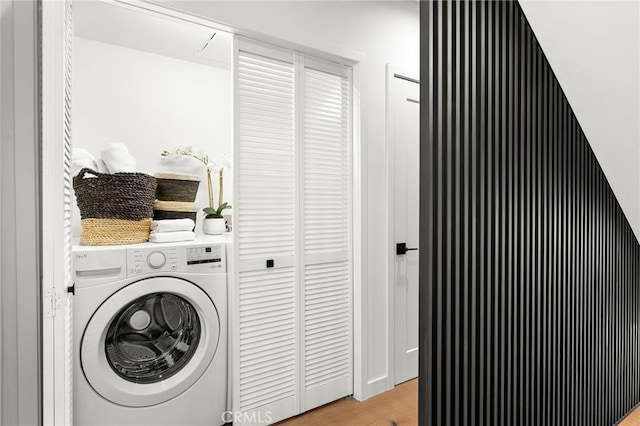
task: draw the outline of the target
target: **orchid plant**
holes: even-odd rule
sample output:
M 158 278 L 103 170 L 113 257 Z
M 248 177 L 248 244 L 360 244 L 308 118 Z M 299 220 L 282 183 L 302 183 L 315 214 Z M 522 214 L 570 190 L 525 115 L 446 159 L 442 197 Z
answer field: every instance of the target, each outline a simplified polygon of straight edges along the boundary
M 173 151 L 164 150 L 161 154 L 164 157 L 186 156 L 191 157 L 203 163 L 206 167 L 208 190 L 208 194 L 209 206 L 203 209 L 206 218 L 222 218 L 222 211 L 232 207 L 223 201 L 223 174 L 224 166 L 227 166 L 228 161 L 224 160 L 219 164 L 216 164 L 211 161 L 209 155 L 201 152 L 193 147 L 189 146 L 184 148 L 178 148 Z M 218 208 L 215 208 L 214 203 L 213 188 L 211 174 L 217 169 L 219 178 L 219 193 Z

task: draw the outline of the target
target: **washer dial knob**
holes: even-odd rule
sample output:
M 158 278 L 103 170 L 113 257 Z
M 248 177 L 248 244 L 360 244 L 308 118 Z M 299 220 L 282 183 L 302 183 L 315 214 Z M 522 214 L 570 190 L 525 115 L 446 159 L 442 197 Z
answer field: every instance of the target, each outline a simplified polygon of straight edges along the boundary
M 158 251 L 154 251 L 149 254 L 147 258 L 147 264 L 153 269 L 158 269 L 165 265 L 166 261 L 166 257 L 163 252 Z

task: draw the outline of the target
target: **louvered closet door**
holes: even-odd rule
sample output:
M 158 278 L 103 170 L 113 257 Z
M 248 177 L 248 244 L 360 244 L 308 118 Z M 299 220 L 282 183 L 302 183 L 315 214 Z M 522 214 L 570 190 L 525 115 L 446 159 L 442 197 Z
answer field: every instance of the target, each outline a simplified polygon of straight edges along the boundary
M 351 233 L 350 190 L 350 81 L 348 68 L 306 59 L 302 77 L 302 169 L 303 181 L 302 196 L 303 248 L 304 252 L 303 287 L 304 316 L 303 321 L 303 386 L 302 412 L 351 394 L 353 389 Z
M 64 127 L 63 138 L 64 142 L 63 157 L 64 180 L 63 185 L 63 215 L 64 219 L 63 226 L 63 236 L 64 276 L 62 292 L 68 287 L 73 286 L 72 275 L 72 213 L 73 209 L 71 164 L 72 152 L 72 109 L 71 105 L 72 73 L 73 19 L 71 0 L 65 2 L 65 58 L 64 73 L 65 77 L 64 88 Z M 73 378 L 72 374 L 73 370 L 73 293 L 67 293 L 63 296 L 65 300 L 65 309 L 63 322 L 65 341 L 64 346 L 65 374 L 64 378 L 65 414 L 60 420 L 60 424 L 72 424 L 73 414 L 73 394 L 72 390 Z
M 72 294 L 66 291 L 72 284 L 72 233 L 71 229 L 72 195 L 71 159 L 72 155 L 71 124 L 71 84 L 73 27 L 72 2 L 67 0 L 56 2 L 42 2 L 43 49 L 42 92 L 42 210 L 48 213 L 42 218 L 42 273 L 43 309 L 42 328 L 43 332 L 42 351 L 43 376 L 42 381 L 42 422 L 49 425 L 72 425 L 72 383 L 73 359 Z
M 233 362 L 238 362 L 234 384 L 234 410 L 251 414 L 240 419 L 250 424 L 283 419 L 297 414 L 299 409 L 297 362 L 297 337 L 299 330 L 296 318 L 296 270 L 295 266 L 296 226 L 295 134 L 294 93 L 295 76 L 292 53 L 265 47 L 240 39 L 236 55 L 236 142 L 234 155 L 238 179 L 237 183 L 236 214 L 239 265 L 237 279 L 237 356 Z
M 72 0 L 66 0 L 65 5 L 65 20 L 64 103 L 63 159 L 63 237 L 62 241 L 64 261 L 62 292 L 73 285 L 72 274 L 72 213 L 73 209 L 71 164 L 72 154 L 72 109 L 71 105 L 72 93 L 72 69 L 73 25 Z M 72 374 L 73 370 L 73 294 L 68 292 L 64 295 L 65 301 L 65 308 L 63 324 L 65 340 L 64 345 L 65 359 L 64 392 L 65 398 L 64 405 L 64 416 L 57 415 L 59 424 L 73 424 L 73 394 L 72 390 L 73 378 Z

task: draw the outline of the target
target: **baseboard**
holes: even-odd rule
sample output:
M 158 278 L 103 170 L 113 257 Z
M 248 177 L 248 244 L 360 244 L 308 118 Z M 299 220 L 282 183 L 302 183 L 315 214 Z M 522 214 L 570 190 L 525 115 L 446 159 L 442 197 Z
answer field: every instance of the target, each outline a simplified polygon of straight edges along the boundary
M 394 387 L 389 385 L 389 376 L 384 376 L 372 380 L 367 383 L 366 390 L 366 399 L 370 398 L 393 388 Z

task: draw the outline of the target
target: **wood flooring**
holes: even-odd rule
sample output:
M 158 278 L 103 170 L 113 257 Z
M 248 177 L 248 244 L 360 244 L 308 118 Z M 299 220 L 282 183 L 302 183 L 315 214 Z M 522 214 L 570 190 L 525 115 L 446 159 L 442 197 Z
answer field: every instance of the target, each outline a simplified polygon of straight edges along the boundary
M 625 418 L 619 423 L 618 422 L 618 426 L 640 426 L 640 407 L 638 407 L 634 410 Z
M 344 399 L 325 405 L 290 419 L 277 423 L 278 426 L 329 426 L 333 425 L 350 426 L 416 426 L 418 422 L 418 380 L 414 379 L 397 386 L 393 389 L 373 397 L 363 402 L 359 402 L 352 398 Z

